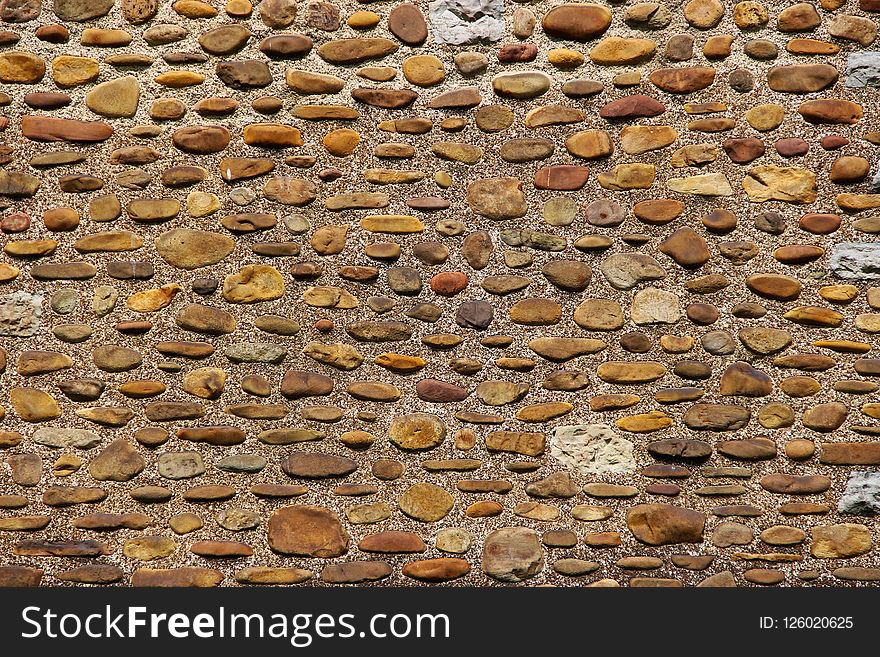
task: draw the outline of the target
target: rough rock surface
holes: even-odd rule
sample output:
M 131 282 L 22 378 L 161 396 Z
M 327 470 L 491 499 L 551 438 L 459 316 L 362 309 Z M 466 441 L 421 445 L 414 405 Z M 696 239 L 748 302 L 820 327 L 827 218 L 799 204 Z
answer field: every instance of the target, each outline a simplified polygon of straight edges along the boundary
M 556 426 L 550 439 L 550 455 L 564 465 L 584 475 L 593 475 L 600 476 L 618 474 L 626 474 L 636 469 L 636 462 L 633 456 L 633 443 L 620 435 L 607 425 L 598 424 Z

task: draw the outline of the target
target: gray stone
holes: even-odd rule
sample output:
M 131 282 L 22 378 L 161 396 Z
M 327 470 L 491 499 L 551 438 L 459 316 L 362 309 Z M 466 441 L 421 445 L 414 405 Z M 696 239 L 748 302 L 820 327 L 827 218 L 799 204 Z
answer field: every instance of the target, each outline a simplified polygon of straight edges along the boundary
M 845 86 L 849 88 L 874 87 L 880 87 L 880 52 L 875 51 L 851 52 L 847 61 Z
M 880 278 L 880 243 L 838 243 L 833 246 L 831 256 L 829 260 L 829 268 L 838 278 L 852 280 L 864 280 Z
M 238 454 L 225 457 L 216 463 L 216 467 L 221 470 L 228 472 L 239 473 L 254 473 L 263 470 L 267 464 L 267 459 L 261 455 L 255 454 Z
M 636 293 L 633 298 L 630 314 L 633 322 L 638 325 L 657 324 L 673 324 L 678 321 L 681 316 L 681 311 L 678 297 L 672 292 L 652 287 L 648 287 Z
M 663 279 L 666 275 L 665 270 L 655 258 L 647 254 L 618 253 L 610 256 L 601 263 L 600 270 L 606 278 L 611 286 L 619 290 L 630 290 L 641 282 L 646 281 Z
M 440 530 L 437 534 L 435 544 L 438 550 L 448 553 L 457 554 L 461 554 L 465 553 L 470 549 L 473 540 L 471 534 L 467 529 L 458 527 L 451 527 Z
M 64 21 L 85 22 L 107 15 L 113 7 L 115 0 L 54 0 L 54 13 L 60 20 Z
M 168 452 L 160 455 L 157 462 L 159 474 L 165 478 L 175 480 L 193 478 L 205 473 L 205 466 L 201 454 L 196 451 L 187 451 L 183 452 Z
M 636 464 L 633 454 L 633 443 L 619 435 L 610 426 L 603 424 L 560 425 L 550 434 L 550 455 L 563 465 L 584 475 L 628 474 L 635 470 Z
M 287 354 L 287 350 L 285 346 L 269 343 L 247 343 L 246 342 L 231 345 L 224 350 L 224 354 L 232 361 L 238 363 L 244 362 L 261 363 L 271 363 L 276 364 L 282 362 Z
M 437 42 L 459 45 L 498 41 L 503 37 L 505 31 L 504 0 L 433 0 L 429 5 L 429 13 L 433 35 Z
M 232 531 L 241 531 L 255 528 L 259 526 L 259 515 L 255 511 L 246 509 L 234 508 L 222 510 L 217 516 L 218 524 L 225 529 Z
M 0 336 L 17 337 L 31 337 L 37 334 L 40 328 L 43 296 L 20 291 L 0 297 Z
M 92 431 L 84 429 L 51 427 L 45 427 L 36 430 L 33 435 L 33 440 L 35 443 L 54 448 L 67 448 L 71 447 L 84 450 L 90 449 L 100 444 L 101 440 L 100 436 L 96 433 Z
M 838 512 L 842 514 L 865 515 L 875 515 L 880 513 L 880 472 L 858 471 L 851 471 L 846 487 L 838 504 Z
M 76 290 L 69 288 L 63 288 L 56 291 L 50 298 L 50 306 L 55 313 L 64 315 L 69 314 L 75 311 L 79 304 L 79 296 Z

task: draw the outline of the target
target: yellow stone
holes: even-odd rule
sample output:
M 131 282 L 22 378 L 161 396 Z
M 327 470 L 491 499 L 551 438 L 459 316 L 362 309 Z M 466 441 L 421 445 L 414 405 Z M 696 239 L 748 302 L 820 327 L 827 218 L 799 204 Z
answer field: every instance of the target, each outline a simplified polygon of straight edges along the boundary
M 804 325 L 835 328 L 839 327 L 843 321 L 843 315 L 830 309 L 812 306 L 800 306 L 787 311 L 782 317 L 796 323 Z
M 781 125 L 785 115 L 785 111 L 782 106 L 775 104 L 762 104 L 751 108 L 745 114 L 746 120 L 753 129 L 760 131 L 772 131 Z
M 847 340 L 817 340 L 812 343 L 815 347 L 830 349 L 834 351 L 846 353 L 866 353 L 872 349 L 871 344 L 862 342 Z
M 695 339 L 690 336 L 676 336 L 667 334 L 660 337 L 660 342 L 661 348 L 668 353 L 684 353 L 691 350 L 695 343 Z
M 252 14 L 253 6 L 249 0 L 229 0 L 224 7 L 225 12 L 231 17 L 236 18 L 247 18 Z
M 836 196 L 835 200 L 837 205 L 843 210 L 848 211 L 857 212 L 870 209 L 880 208 L 880 194 L 865 194 L 843 193 Z
M 357 70 L 356 74 L 360 77 L 373 81 L 380 82 L 385 82 L 393 80 L 397 74 L 397 69 L 387 66 L 366 66 Z
M 22 420 L 29 422 L 40 422 L 55 419 L 61 416 L 61 410 L 53 396 L 41 390 L 32 388 L 13 387 L 9 389 L 9 398 L 16 413 Z
M 848 303 L 854 300 L 858 294 L 859 290 L 856 286 L 848 284 L 840 284 L 838 285 L 832 285 L 824 286 L 818 290 L 819 295 L 827 301 L 837 303 Z
M 374 184 L 386 185 L 393 184 L 411 184 L 423 180 L 426 176 L 425 172 L 418 170 L 405 170 L 377 168 L 373 169 L 367 169 L 364 173 L 364 179 L 368 182 Z
M 651 411 L 651 412 L 620 418 L 615 422 L 615 426 L 625 431 L 636 433 L 647 433 L 669 428 L 673 425 L 673 419 L 661 411 Z
M 622 128 L 620 134 L 620 141 L 622 150 L 629 155 L 636 155 L 663 148 L 673 144 L 678 137 L 677 131 L 669 125 L 629 125 Z
M 598 174 L 597 179 L 602 188 L 616 191 L 624 191 L 634 189 L 649 189 L 656 178 L 656 169 L 653 164 L 637 163 L 621 164 L 614 166 L 611 170 Z
M 342 128 L 330 132 L 324 137 L 322 142 L 327 151 L 331 154 L 338 157 L 345 157 L 353 153 L 360 141 L 360 136 L 358 132 L 346 128 Z
M 549 63 L 560 68 L 574 68 L 582 65 L 585 60 L 583 53 L 575 50 L 564 48 L 550 49 L 547 54 Z
M 186 201 L 187 211 L 190 216 L 198 218 L 207 216 L 217 211 L 221 208 L 221 203 L 219 198 L 213 193 L 201 192 L 191 192 L 187 197 Z
M 641 72 L 637 70 L 618 74 L 612 80 L 613 84 L 618 87 L 627 87 L 639 85 L 641 82 Z
M 805 169 L 767 165 L 755 167 L 749 170 L 743 180 L 742 185 L 748 195 L 750 200 L 754 202 L 762 202 L 774 200 L 792 203 L 809 204 L 816 200 L 817 195 L 816 177 L 814 173 Z
M 207 3 L 200 0 L 177 0 L 172 6 L 175 12 L 184 17 L 193 19 L 206 18 L 212 18 L 218 14 L 217 9 Z
M 653 40 L 638 38 L 624 38 L 612 36 L 603 39 L 591 49 L 589 55 L 592 62 L 599 65 L 622 65 L 639 63 L 651 59 L 656 49 L 656 44 Z
M 370 215 L 365 217 L 361 220 L 360 224 L 363 229 L 371 232 L 395 234 L 401 234 L 416 233 L 424 231 L 425 227 L 422 221 L 415 217 L 402 215 Z
M 348 25 L 355 29 L 369 29 L 376 26 L 381 19 L 381 16 L 374 12 L 370 11 L 356 11 L 348 18 Z
M 445 79 L 445 69 L 442 61 L 437 57 L 433 55 L 417 55 L 406 58 L 403 63 L 402 68 L 405 78 L 411 83 L 420 86 L 429 86 L 437 84 L 441 82 Z
M 517 411 L 516 418 L 521 421 L 534 423 L 545 422 L 555 418 L 563 416 L 569 413 L 574 409 L 573 405 L 567 402 L 547 402 L 523 407 Z
M 880 314 L 870 313 L 866 313 L 857 315 L 854 320 L 854 325 L 856 329 L 862 332 L 872 334 L 880 333 Z
M 444 189 L 449 188 L 453 184 L 453 180 L 450 174 L 444 171 L 437 171 L 434 176 L 435 183 L 440 187 Z
M 613 509 L 609 507 L 583 504 L 580 504 L 573 507 L 571 511 L 572 517 L 577 520 L 584 522 L 597 522 L 610 518 L 614 513 Z
M 626 384 L 640 384 L 655 381 L 663 377 L 667 371 L 666 365 L 656 361 L 609 361 L 601 364 L 597 367 L 596 372 L 600 379 L 609 383 Z
M 374 361 L 379 366 L 397 373 L 406 374 L 413 373 L 421 370 L 426 366 L 427 361 L 421 357 L 395 353 L 391 352 L 385 352 L 377 356 Z
M 57 458 L 52 467 L 52 472 L 55 477 L 65 477 L 73 474 L 81 468 L 83 462 L 81 458 L 72 454 L 63 454 Z
M 276 268 L 268 265 L 247 265 L 237 273 L 226 277 L 223 288 L 223 296 L 225 300 L 234 303 L 251 303 L 274 300 L 283 296 L 285 289 L 284 278 Z
M 8 255 L 16 257 L 40 257 L 50 255 L 56 250 L 58 243 L 54 240 L 18 240 L 9 242 L 4 246 L 3 251 Z
M 442 141 L 433 143 L 431 148 L 432 152 L 440 158 L 445 160 L 459 162 L 470 165 L 475 164 L 481 160 L 483 156 L 483 149 L 475 145 L 463 142 Z
M 0 263 L 0 283 L 3 283 L 11 281 L 17 278 L 20 273 L 20 269 L 12 265 L 4 263 Z
M 528 519 L 538 521 L 549 522 L 557 520 L 560 516 L 560 512 L 558 508 L 550 505 L 536 502 L 523 502 L 512 508 L 515 515 Z
M 155 312 L 168 306 L 176 295 L 182 291 L 182 287 L 177 283 L 173 283 L 156 288 L 151 289 L 136 293 L 130 296 L 127 301 L 128 308 L 137 312 Z
M 668 178 L 667 185 L 670 190 L 680 193 L 701 196 L 733 196 L 733 190 L 725 175 L 721 173 L 710 173 L 678 178 Z
M 303 301 L 308 305 L 313 307 L 343 309 L 351 309 L 357 307 L 359 303 L 358 299 L 342 288 L 333 286 L 314 286 L 306 289 L 303 293 Z
M 99 75 L 99 62 L 95 59 L 88 57 L 62 55 L 52 59 L 52 78 L 59 87 L 74 87 L 95 81 Z
M 175 88 L 180 88 L 197 85 L 203 83 L 206 77 L 203 74 L 191 71 L 180 70 L 182 71 L 169 71 L 156 76 L 153 80 L 158 84 L 168 87 Z

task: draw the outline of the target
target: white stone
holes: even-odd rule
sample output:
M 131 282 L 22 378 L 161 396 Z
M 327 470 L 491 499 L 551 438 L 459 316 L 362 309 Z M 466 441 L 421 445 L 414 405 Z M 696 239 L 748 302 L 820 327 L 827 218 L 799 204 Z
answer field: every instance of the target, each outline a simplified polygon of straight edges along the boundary
M 584 475 L 626 474 L 635 470 L 636 464 L 633 454 L 633 443 L 615 432 L 610 426 L 603 424 L 584 424 L 557 426 L 550 436 L 550 455 L 565 466 Z

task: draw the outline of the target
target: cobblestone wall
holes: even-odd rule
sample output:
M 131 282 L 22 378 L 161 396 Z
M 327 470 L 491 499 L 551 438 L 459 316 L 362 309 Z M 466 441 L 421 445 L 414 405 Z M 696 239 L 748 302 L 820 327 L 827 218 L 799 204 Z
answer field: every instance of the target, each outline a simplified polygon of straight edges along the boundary
M 0 499 L 0 584 L 236 585 L 243 584 L 664 585 L 838 585 L 878 581 L 876 512 L 880 509 L 880 401 L 874 348 L 880 327 L 879 179 L 875 179 L 880 52 L 873 52 L 880 1 L 803 3 L 703 0 L 599 4 L 462 0 L 367 2 L 210 0 L 3 0 L 0 4 Z

